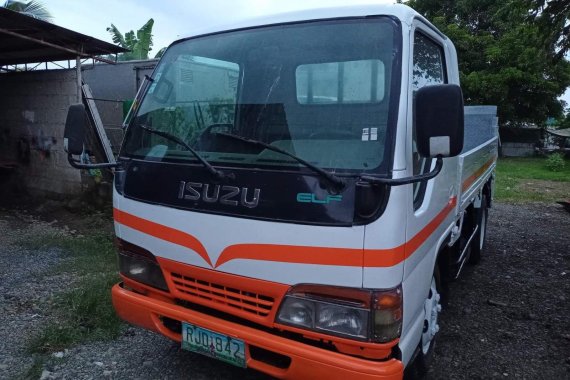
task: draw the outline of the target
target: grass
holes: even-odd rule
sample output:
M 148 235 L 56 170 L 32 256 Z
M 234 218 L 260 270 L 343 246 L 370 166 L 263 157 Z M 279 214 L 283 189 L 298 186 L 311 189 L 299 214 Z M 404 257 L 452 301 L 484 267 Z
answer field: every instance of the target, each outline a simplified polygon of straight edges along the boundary
M 44 368 L 46 361 L 46 357 L 35 355 L 32 364 L 27 371 L 21 374 L 14 379 L 16 380 L 36 380 L 40 378 Z
M 513 203 L 536 202 L 553 202 L 557 200 L 564 200 L 570 198 L 570 160 L 566 160 L 565 168 L 559 171 L 552 171 L 547 168 L 547 159 L 540 157 L 527 157 L 523 158 L 500 158 L 497 165 L 495 193 L 495 199 L 501 201 Z
M 56 296 L 52 303 L 52 312 L 55 317 L 41 329 L 40 333 L 32 337 L 28 344 L 28 352 L 44 354 L 59 351 L 79 343 L 90 341 L 114 339 L 120 335 L 122 323 L 115 313 L 111 302 L 110 289 L 118 281 L 116 255 L 111 236 L 99 234 L 80 237 L 75 237 L 54 234 L 32 238 L 21 244 L 30 249 L 39 249 L 54 248 L 61 249 L 65 259 L 54 271 L 61 273 L 73 273 L 79 280 L 73 284 L 72 288 Z

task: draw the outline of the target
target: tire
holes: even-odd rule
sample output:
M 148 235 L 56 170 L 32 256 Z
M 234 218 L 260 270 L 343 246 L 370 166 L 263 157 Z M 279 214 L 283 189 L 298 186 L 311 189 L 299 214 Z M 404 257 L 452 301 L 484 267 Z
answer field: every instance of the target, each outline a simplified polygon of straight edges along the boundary
M 439 330 L 438 318 L 442 308 L 440 303 L 441 297 L 441 281 L 440 272 L 438 266 L 436 265 L 430 286 L 430 288 L 424 304 L 425 317 L 424 318 L 424 327 L 420 341 L 413 360 L 406 372 L 405 379 L 420 379 L 425 377 L 432 362 L 436 342 L 437 334 Z
M 476 224 L 478 227 L 477 233 L 475 235 L 471 243 L 471 250 L 468 262 L 471 264 L 478 264 L 481 259 L 482 253 L 484 250 L 486 241 L 488 216 L 488 202 L 487 197 L 484 193 L 481 200 L 481 206 L 476 212 Z

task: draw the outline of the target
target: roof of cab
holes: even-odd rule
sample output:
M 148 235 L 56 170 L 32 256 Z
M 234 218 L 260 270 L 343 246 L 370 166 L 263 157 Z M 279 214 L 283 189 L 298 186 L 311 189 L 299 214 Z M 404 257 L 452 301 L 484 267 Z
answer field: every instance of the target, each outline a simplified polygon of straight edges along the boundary
M 440 35 L 444 36 L 438 29 L 417 12 L 408 6 L 401 4 L 362 4 L 360 5 L 354 5 L 335 7 L 329 7 L 310 9 L 284 13 L 272 14 L 259 17 L 241 20 L 232 24 L 220 25 L 212 25 L 195 33 L 187 38 L 219 32 L 247 28 L 268 25 L 305 21 L 351 17 L 360 17 L 382 15 L 389 15 L 397 18 L 403 23 L 410 25 L 415 18 L 420 19 Z

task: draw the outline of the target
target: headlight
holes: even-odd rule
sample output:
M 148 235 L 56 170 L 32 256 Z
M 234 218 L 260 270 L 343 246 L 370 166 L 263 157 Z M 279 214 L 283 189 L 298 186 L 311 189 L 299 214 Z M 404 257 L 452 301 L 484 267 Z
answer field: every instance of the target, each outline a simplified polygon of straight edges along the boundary
M 119 251 L 118 253 L 119 261 L 119 271 L 125 276 L 139 282 L 163 290 L 168 291 L 167 285 L 160 267 L 154 256 L 149 251 L 120 239 L 119 238 L 117 243 Z
M 401 314 L 402 306 L 401 289 L 399 288 L 382 291 L 303 284 L 293 287 L 284 298 L 276 317 L 276 322 L 282 324 L 355 339 L 383 343 L 398 338 L 401 332 Z
M 369 312 L 368 310 L 339 305 L 319 303 L 318 306 L 316 329 L 328 331 L 361 338 L 367 338 L 368 332 L 368 326 Z
M 315 304 L 311 301 L 294 297 L 287 297 L 282 306 L 279 315 L 279 321 L 286 323 L 310 328 L 314 328 Z

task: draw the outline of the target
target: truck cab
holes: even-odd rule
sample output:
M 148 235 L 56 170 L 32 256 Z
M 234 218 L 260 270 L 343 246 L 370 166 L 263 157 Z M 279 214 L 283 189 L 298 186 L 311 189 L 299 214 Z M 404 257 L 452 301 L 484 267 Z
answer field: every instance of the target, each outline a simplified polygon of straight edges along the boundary
M 451 41 L 419 14 L 404 5 L 374 5 L 320 9 L 272 16 L 212 30 L 171 44 L 152 75 L 144 84 L 125 124 L 126 134 L 115 168 L 113 206 L 122 281 L 113 288 L 113 303 L 121 318 L 181 342 L 183 348 L 282 378 L 313 378 L 324 376 L 362 378 L 402 378 L 404 367 L 428 362 L 437 332 L 445 281 L 457 276 L 467 261 L 476 259 L 483 245 L 496 153 L 496 132 L 488 127 L 480 144 L 464 150 L 464 111 L 455 49 Z M 80 152 L 81 133 L 66 132 L 72 166 L 85 167 L 71 156 Z

